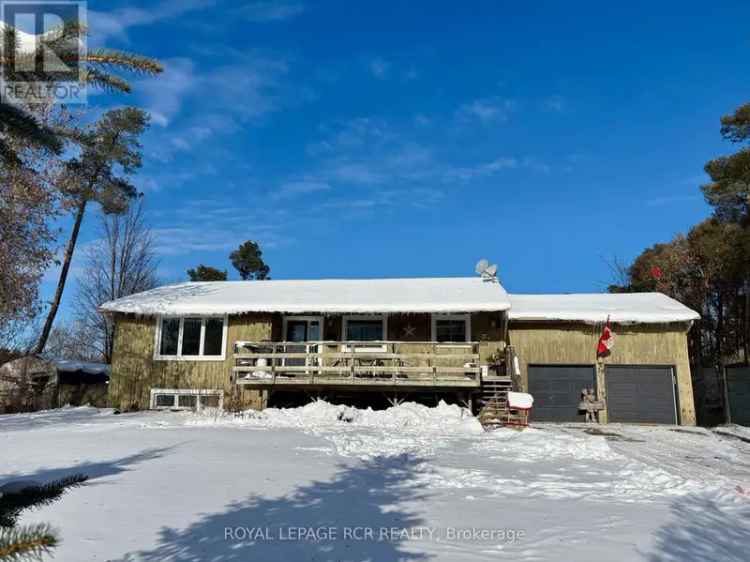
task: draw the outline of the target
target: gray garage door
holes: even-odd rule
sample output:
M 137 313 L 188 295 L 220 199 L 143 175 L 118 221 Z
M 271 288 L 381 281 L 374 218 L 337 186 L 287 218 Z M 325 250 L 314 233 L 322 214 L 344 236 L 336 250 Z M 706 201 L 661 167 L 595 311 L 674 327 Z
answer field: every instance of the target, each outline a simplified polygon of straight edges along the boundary
M 579 414 L 578 407 L 581 397 L 581 389 L 595 386 L 595 371 L 593 366 L 530 365 L 528 368 L 529 392 L 534 398 L 534 407 L 532 413 L 533 421 L 544 421 L 569 422 L 584 421 L 584 416 Z
M 606 381 L 608 416 L 610 422 L 652 423 L 659 424 L 677 424 L 675 402 L 675 390 L 671 367 L 634 366 L 606 366 Z
M 729 401 L 731 416 L 731 422 L 742 425 L 750 426 L 750 368 L 746 367 L 727 367 L 726 373 L 727 377 L 727 390 Z

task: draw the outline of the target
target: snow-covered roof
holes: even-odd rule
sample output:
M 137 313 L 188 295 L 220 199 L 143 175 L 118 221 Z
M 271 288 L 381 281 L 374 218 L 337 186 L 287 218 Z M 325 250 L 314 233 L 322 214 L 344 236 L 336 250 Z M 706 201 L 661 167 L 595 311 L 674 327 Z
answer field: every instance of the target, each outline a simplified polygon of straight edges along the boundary
M 510 320 L 542 320 L 551 321 L 555 320 L 593 322 L 606 322 L 608 316 L 612 322 L 623 323 L 661 323 L 691 321 L 701 318 L 698 313 L 662 293 L 603 293 L 601 294 L 548 294 L 544 295 L 518 294 L 509 295 L 511 303 L 509 314 Z
M 497 311 L 507 310 L 510 305 L 506 291 L 498 282 L 472 277 L 464 278 L 347 279 L 309 280 L 226 281 L 179 284 L 161 287 L 106 303 L 101 306 L 102 311 L 142 314 L 237 314 L 247 312 L 275 312 L 298 313 L 310 312 L 331 313 L 446 312 Z
M 75 372 L 80 371 L 89 374 L 109 374 L 109 365 L 102 363 L 96 363 L 80 361 L 69 360 L 53 359 L 52 362 L 54 364 L 58 371 L 69 372 Z

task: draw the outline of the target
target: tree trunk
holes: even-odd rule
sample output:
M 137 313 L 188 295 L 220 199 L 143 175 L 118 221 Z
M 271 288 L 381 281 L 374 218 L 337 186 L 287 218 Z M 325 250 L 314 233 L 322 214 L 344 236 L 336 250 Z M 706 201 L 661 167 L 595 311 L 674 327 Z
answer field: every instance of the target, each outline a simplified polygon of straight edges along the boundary
M 67 279 L 72 259 L 79 234 L 82 221 L 85 213 L 87 202 L 86 200 L 82 200 L 77 209 L 75 217 L 75 223 L 66 247 L 63 263 L 53 301 L 35 349 L 35 354 L 40 354 L 43 352 L 50 334 L 60 304 Z

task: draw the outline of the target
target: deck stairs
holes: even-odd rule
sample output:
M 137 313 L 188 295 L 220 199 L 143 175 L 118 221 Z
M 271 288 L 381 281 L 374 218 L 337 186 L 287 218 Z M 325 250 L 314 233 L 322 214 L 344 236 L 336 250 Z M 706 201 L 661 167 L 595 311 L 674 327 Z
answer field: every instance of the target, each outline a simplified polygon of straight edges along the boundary
M 479 393 L 478 400 L 480 407 L 477 417 L 484 428 L 489 430 L 503 425 L 507 419 L 508 415 L 507 402 L 507 394 L 512 388 L 512 383 L 510 377 L 487 377 L 483 379 L 481 388 Z

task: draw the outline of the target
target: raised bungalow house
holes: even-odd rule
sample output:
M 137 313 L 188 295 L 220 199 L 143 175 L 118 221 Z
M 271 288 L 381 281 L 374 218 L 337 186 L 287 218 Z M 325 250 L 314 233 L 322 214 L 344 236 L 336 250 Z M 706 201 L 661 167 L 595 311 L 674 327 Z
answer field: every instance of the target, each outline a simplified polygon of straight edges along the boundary
M 442 398 L 459 401 L 477 410 L 488 404 L 501 402 L 510 386 L 534 394 L 534 421 L 580 421 L 578 406 L 582 388 L 593 388 L 606 407 L 600 414 L 600 421 L 696 424 L 686 334 L 698 314 L 663 294 L 509 295 L 496 280 L 473 278 L 444 278 L 271 281 L 189 283 L 162 287 L 104 304 L 101 309 L 114 317 L 116 329 L 109 393 L 111 405 L 120 408 L 252 408 L 299 403 L 317 397 L 372 405 L 410 399 L 430 402 Z M 614 346 L 607 357 L 597 357 L 597 342 L 608 318 L 615 336 Z

